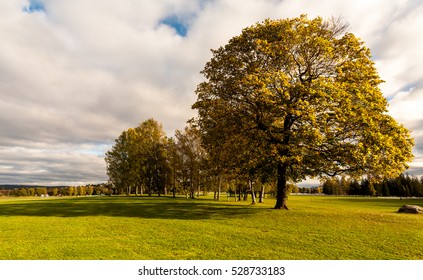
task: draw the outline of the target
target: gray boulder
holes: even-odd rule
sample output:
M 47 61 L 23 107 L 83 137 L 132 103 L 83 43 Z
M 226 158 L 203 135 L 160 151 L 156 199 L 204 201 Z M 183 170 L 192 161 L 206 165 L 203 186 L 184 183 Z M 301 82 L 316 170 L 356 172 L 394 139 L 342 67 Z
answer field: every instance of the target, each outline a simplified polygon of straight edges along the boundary
M 423 214 L 423 207 L 422 207 L 415 205 L 403 205 L 403 206 L 399 208 L 398 213 L 419 213 Z

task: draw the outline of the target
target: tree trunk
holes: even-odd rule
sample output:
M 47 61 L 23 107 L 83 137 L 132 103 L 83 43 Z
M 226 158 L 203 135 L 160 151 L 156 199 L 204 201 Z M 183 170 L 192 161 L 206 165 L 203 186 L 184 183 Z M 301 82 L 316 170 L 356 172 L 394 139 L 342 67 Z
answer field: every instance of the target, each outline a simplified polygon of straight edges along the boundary
M 150 177 L 148 177 L 147 182 L 147 186 L 148 190 L 147 188 L 148 195 L 149 197 L 152 196 L 152 178 Z
M 241 201 L 241 192 L 242 194 L 241 184 L 237 185 L 239 186 L 238 199 L 238 201 Z
M 201 185 L 201 174 L 199 170 L 198 172 L 198 178 L 197 193 L 197 197 L 200 197 Z
M 195 198 L 195 189 L 194 180 L 191 176 L 190 183 L 190 187 L 189 191 L 190 193 L 190 198 L 193 199 Z
M 218 178 L 218 187 L 217 200 L 220 201 L 221 189 L 221 179 L 219 175 Z
M 251 193 L 252 199 L 252 203 L 253 205 L 256 204 L 256 200 L 255 193 L 252 180 L 253 179 L 249 178 L 249 185 Z
M 173 193 L 173 197 L 176 198 L 176 166 L 175 168 L 176 164 L 174 164 L 173 173 L 173 187 L 172 191 Z
M 284 164 L 279 163 L 277 167 L 277 185 L 276 204 L 274 208 L 275 209 L 282 209 L 289 210 L 288 206 L 287 205 L 287 198 L 288 200 L 287 193 L 287 177 L 286 179 L 287 166 Z
M 259 199 L 259 203 L 263 203 L 264 202 L 265 188 L 263 184 L 261 187 L 261 189 Z

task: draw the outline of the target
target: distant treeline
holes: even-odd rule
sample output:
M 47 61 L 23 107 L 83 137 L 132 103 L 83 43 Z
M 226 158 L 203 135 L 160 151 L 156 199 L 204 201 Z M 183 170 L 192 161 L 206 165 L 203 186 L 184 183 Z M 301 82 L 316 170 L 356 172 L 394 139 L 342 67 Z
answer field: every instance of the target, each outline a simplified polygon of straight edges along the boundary
M 334 195 L 373 196 L 382 196 L 387 197 L 391 196 L 402 197 L 423 197 L 423 175 L 420 179 L 415 176 L 411 176 L 407 174 L 403 174 L 393 179 L 386 179 L 379 183 L 372 182 L 366 179 L 360 181 L 344 178 L 334 178 L 325 180 L 320 186 L 314 187 L 299 187 L 293 184 L 289 184 L 289 193 L 319 194 Z M 125 194 L 108 183 L 102 183 L 100 184 L 94 184 L 83 186 L 59 186 L 55 187 L 31 186 L 0 185 L 0 196 L 77 196 L 98 195 Z M 222 183 L 222 190 L 228 192 L 228 194 L 235 194 L 247 196 L 249 188 L 238 186 L 237 191 L 233 191 L 234 187 L 229 184 Z M 270 183 L 265 185 L 266 192 L 270 195 L 274 195 L 275 189 L 274 184 Z
M 376 183 L 366 179 L 360 181 L 354 180 L 348 180 L 344 178 L 338 178 L 326 180 L 319 188 L 317 191 L 329 195 L 350 195 L 373 196 L 382 196 L 386 197 L 390 196 L 405 197 L 423 197 L 423 175 L 419 180 L 417 177 L 406 174 L 402 174 L 395 179 L 386 179 L 381 182 Z
M 0 186 L 0 196 L 41 196 L 39 197 L 48 196 L 76 196 L 99 195 L 108 195 L 112 193 L 111 187 L 107 184 L 94 184 L 96 185 L 76 186 L 59 186 L 55 187 L 31 186 L 16 186 L 8 185 Z

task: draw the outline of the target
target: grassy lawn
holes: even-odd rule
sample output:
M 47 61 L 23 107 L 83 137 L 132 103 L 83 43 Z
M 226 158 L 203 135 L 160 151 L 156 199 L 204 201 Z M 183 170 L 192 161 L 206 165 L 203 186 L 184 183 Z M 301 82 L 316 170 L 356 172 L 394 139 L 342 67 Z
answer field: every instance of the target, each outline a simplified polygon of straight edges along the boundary
M 217 202 L 207 198 L 188 200 L 182 198 L 154 197 L 96 197 L 64 198 L 0 199 L 0 259 L 48 259 L 119 259 L 123 260 L 140 259 L 316 259 L 423 259 L 423 215 L 395 213 L 402 204 L 415 204 L 423 206 L 423 200 L 410 200 L 343 197 L 291 196 L 288 202 L 293 211 L 273 210 L 274 200 L 269 199 L 263 204 L 253 206 L 246 202 L 223 201 Z

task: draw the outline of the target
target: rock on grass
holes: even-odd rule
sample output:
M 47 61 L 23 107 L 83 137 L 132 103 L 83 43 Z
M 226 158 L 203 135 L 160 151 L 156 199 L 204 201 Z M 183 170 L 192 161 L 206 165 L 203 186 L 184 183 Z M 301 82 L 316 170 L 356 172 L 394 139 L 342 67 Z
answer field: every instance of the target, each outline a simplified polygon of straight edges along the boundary
M 423 207 L 422 207 L 415 205 L 403 205 L 403 206 L 399 208 L 398 213 L 414 213 L 419 214 L 419 213 L 423 214 Z

